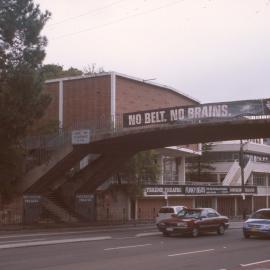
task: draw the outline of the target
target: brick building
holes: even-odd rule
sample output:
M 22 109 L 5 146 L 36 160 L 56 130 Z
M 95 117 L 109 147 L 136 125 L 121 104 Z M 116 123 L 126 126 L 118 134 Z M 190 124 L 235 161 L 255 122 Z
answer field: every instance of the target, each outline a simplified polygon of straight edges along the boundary
M 95 219 L 100 220 L 121 220 L 126 221 L 132 219 L 152 220 L 161 206 L 168 204 L 173 205 L 185 205 L 191 207 L 212 207 L 230 216 L 237 215 L 245 208 L 252 210 L 257 199 L 252 199 L 252 194 L 248 195 L 243 203 L 239 192 L 230 194 L 229 187 L 222 187 L 221 175 L 218 176 L 215 184 L 221 186 L 214 188 L 209 188 L 209 193 L 202 194 L 194 192 L 193 183 L 188 187 L 186 181 L 186 158 L 200 154 L 200 145 L 184 145 L 155 149 L 159 154 L 158 161 L 162 172 L 157 182 L 157 186 L 152 193 L 145 190 L 143 195 L 135 199 L 130 198 L 125 191 L 124 185 L 116 185 L 113 176 L 96 190 L 92 190 L 91 194 L 76 194 L 76 181 L 70 181 L 59 188 L 59 194 L 72 204 L 74 209 L 80 211 L 84 216 L 93 218 L 93 211 L 96 211 Z M 123 125 L 123 113 L 172 107 L 199 105 L 199 101 L 170 87 L 145 80 L 131 77 L 126 75 L 113 72 L 108 73 L 101 73 L 93 75 L 58 79 L 46 81 L 45 89 L 52 97 L 52 101 L 42 122 L 52 120 L 58 122 L 61 129 L 100 128 L 110 128 Z M 88 156 L 80 162 L 80 169 L 91 164 L 91 158 L 96 159 Z M 208 183 L 203 183 L 197 187 L 201 191 L 200 186 L 204 185 L 203 189 L 207 190 Z M 95 198 L 95 204 L 93 205 L 93 194 Z M 79 210 L 83 207 L 84 211 Z

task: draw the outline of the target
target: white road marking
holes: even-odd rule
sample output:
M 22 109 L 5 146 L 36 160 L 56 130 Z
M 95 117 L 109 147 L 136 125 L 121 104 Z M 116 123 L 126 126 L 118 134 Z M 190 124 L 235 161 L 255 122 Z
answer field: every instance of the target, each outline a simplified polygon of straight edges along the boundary
M 121 231 L 127 228 L 112 228 L 108 229 L 98 229 L 94 230 L 70 231 L 58 232 L 44 233 L 18 234 L 0 235 L 0 239 L 11 238 L 27 237 L 38 236 L 50 236 L 59 235 L 76 234 L 93 233 L 104 232 L 108 232 L 108 230 L 113 231 Z M 139 227 L 135 227 L 129 227 L 128 230 L 138 230 Z
M 142 233 L 136 234 L 136 237 L 153 236 L 151 235 L 161 235 L 161 232 L 158 232 L 154 231 L 156 232 Z
M 260 261 L 247 264 L 240 264 L 240 266 L 245 267 L 254 265 L 261 264 L 268 262 L 270 262 L 270 258 L 269 260 Z
M 168 255 L 169 257 L 178 256 L 187 255 L 191 254 L 202 253 L 207 252 L 214 251 L 214 249 L 209 249 L 205 250 L 201 250 L 197 251 L 187 252 L 175 254 Z
M 51 245 L 68 243 L 85 242 L 89 241 L 106 240 L 111 239 L 113 238 L 109 236 L 105 236 L 103 237 L 98 237 L 80 238 L 67 239 L 59 240 L 55 240 L 39 241 L 33 242 L 6 244 L 0 244 L 0 249 L 21 248 L 19 247 L 31 247 L 36 246 Z
M 0 242 L 0 245 L 8 243 L 13 243 L 28 242 L 39 241 L 43 241 L 47 239 L 44 238 L 39 238 L 35 239 L 31 239 L 19 240 L 12 240 L 4 241 Z
M 144 244 L 140 245 L 126 246 L 122 246 L 111 248 L 107 248 L 103 250 L 105 251 L 113 250 L 122 249 L 135 248 L 139 247 L 143 247 L 153 245 L 151 244 Z

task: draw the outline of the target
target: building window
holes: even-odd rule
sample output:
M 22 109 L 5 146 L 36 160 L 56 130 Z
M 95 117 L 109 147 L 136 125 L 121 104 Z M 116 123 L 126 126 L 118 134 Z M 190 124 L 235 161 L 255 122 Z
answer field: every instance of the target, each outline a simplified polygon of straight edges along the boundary
M 259 186 L 266 186 L 266 183 L 267 175 L 262 173 L 254 173 L 253 177 L 253 181 L 254 185 Z

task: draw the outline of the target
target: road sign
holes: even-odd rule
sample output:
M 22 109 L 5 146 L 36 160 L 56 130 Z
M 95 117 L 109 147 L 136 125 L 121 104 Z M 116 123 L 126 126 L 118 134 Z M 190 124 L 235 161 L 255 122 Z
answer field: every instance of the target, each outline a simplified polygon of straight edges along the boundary
M 72 131 L 72 144 L 86 144 L 90 143 L 90 129 L 83 129 L 81 130 L 76 130 Z

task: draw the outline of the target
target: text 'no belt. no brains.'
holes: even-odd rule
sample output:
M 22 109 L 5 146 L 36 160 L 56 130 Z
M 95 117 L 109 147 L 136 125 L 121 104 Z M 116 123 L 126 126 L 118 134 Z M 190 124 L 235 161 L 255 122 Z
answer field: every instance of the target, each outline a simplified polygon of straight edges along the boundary
M 155 111 L 141 112 L 130 114 L 128 116 L 128 121 L 127 126 L 132 126 L 145 125 L 172 122 L 180 120 L 189 119 L 194 119 L 214 117 L 227 117 L 231 115 L 228 112 L 228 105 L 223 104 L 221 105 L 210 105 L 194 107 L 182 108 L 176 108 L 159 110 Z

